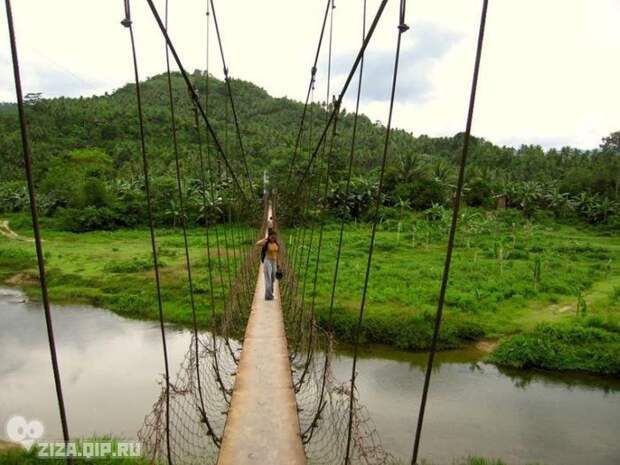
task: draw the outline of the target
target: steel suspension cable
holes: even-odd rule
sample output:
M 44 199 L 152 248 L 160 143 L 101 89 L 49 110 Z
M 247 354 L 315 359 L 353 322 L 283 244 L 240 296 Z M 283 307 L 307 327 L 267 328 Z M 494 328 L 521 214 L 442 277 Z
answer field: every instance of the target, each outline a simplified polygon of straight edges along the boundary
M 334 104 L 334 109 L 330 115 L 313 152 L 299 180 L 298 188 L 295 193 L 295 197 L 297 196 L 299 189 L 307 176 L 319 150 L 336 115 L 336 109 L 340 108 L 351 81 L 356 72 L 362 57 L 375 31 L 377 25 L 383 13 L 388 0 L 382 0 L 375 15 L 367 34 L 353 64 L 342 88 Z
M 224 223 L 222 227 L 222 233 L 224 241 L 224 250 L 225 258 L 223 264 L 222 261 L 219 238 L 219 234 L 216 227 L 216 233 L 218 241 L 218 258 L 220 261 L 220 272 L 222 289 L 223 311 L 225 317 L 227 307 L 231 312 L 234 304 L 234 300 L 232 295 L 233 283 L 231 272 L 230 255 L 230 246 L 228 238 L 228 230 Z M 224 137 L 224 151 L 228 153 L 228 103 L 226 101 Z M 232 348 L 227 333 L 225 336 L 225 343 L 233 359 L 237 361 Z M 225 223 L 230 219 L 228 206 L 225 204 L 225 210 L 222 210 L 223 218 L 220 219 Z M 217 175 L 220 180 L 222 179 L 221 165 L 218 164 L 218 170 Z M 222 268 L 226 268 L 226 281 L 223 279 Z M 212 192 L 212 196 L 215 200 L 214 193 L 214 184 L 212 180 L 211 186 Z M 209 171 L 213 170 L 208 157 Z M 225 290 L 226 282 L 228 283 L 228 291 Z M 222 199 L 225 200 L 224 196 L 222 191 Z M 208 84 L 208 74 L 207 76 L 207 86 Z
M 302 341 L 301 334 L 303 319 L 305 312 L 305 301 L 307 282 L 310 266 L 310 260 L 316 225 L 315 221 L 309 213 L 314 187 L 312 182 L 309 182 L 306 190 L 308 194 L 304 197 L 303 208 L 303 224 L 310 221 L 310 231 L 309 242 L 306 246 L 305 240 L 307 227 L 305 225 L 302 231 L 301 255 L 298 274 L 301 278 L 301 272 L 303 268 L 303 280 L 300 278 L 302 290 L 300 300 L 296 306 L 295 319 L 294 324 L 297 329 L 296 347 L 293 352 L 296 354 Z M 313 110 L 313 106 L 310 109 L 310 122 L 308 134 L 308 156 L 312 148 L 312 137 L 314 125 Z M 316 194 L 316 202 L 318 203 L 320 199 L 321 176 L 317 175 Z M 330 89 L 331 75 L 328 73 L 327 86 L 327 94 L 329 95 Z M 294 302 L 297 302 L 297 293 L 299 286 L 295 288 Z M 307 249 L 306 259 L 303 261 L 303 251 Z
M 222 258 L 221 242 L 218 225 L 216 218 L 214 225 L 214 230 L 216 238 L 217 249 L 216 249 L 218 261 L 218 268 L 220 284 L 222 304 L 223 313 L 226 313 L 227 303 L 227 294 L 225 288 L 224 270 L 225 262 Z M 214 170 L 212 163 L 209 150 L 206 151 L 207 164 L 207 169 L 210 174 L 210 189 L 212 201 L 215 207 L 215 203 Z M 227 332 L 224 334 L 225 344 L 236 364 L 237 360 L 230 345 Z M 218 166 L 218 176 L 220 171 Z
M 228 95 L 230 102 L 239 145 L 242 157 L 242 161 L 245 168 L 250 190 L 253 196 L 254 190 L 251 176 L 247 162 L 246 152 L 245 151 L 242 138 L 234 99 L 230 82 L 229 70 L 226 64 L 222 41 L 213 0 L 210 0 L 211 10 L 220 52 Z
M 187 86 L 190 96 L 199 110 L 200 114 L 206 125 L 209 133 L 220 157 L 224 163 L 235 184 L 245 201 L 249 200 L 237 177 L 221 144 L 218 139 L 214 129 L 207 117 L 196 91 L 193 86 L 186 71 L 181 62 L 177 52 L 166 30 L 162 20 L 152 0 L 146 0 L 153 15 L 168 46 Z
M 207 214 L 207 185 L 204 160 L 198 115 L 198 110 L 194 107 L 194 121 L 198 143 L 199 163 L 200 169 L 201 193 L 203 208 L 203 214 L 205 226 L 208 277 L 210 292 L 209 292 L 211 311 L 211 327 L 212 347 L 214 359 L 214 368 L 217 382 L 224 396 L 224 400 L 228 402 L 227 392 L 220 374 L 216 333 L 216 308 L 212 267 L 211 244 L 209 222 Z M 203 419 L 209 430 L 212 429 L 206 414 L 204 414 Z M 215 441 L 217 438 L 215 434 L 212 435 Z
M 224 226 L 223 230 L 225 249 L 225 253 L 227 276 L 229 288 L 229 293 L 232 292 L 232 277 L 231 273 L 230 252 L 230 247 L 228 239 L 228 228 Z M 225 104 L 225 118 L 224 141 L 224 147 L 227 152 L 229 147 L 228 132 L 229 108 L 228 110 L 228 100 Z M 223 211 L 224 217 L 224 223 L 228 222 L 230 227 L 229 205 L 225 206 L 226 211 Z M 222 173 L 219 173 L 221 180 Z M 228 198 L 226 203 L 231 200 Z
M 353 162 L 355 158 L 355 151 L 357 135 L 357 127 L 363 78 L 364 57 L 363 55 L 360 64 L 357 93 L 353 123 L 350 149 L 348 162 L 345 192 L 345 199 L 350 195 Z M 344 214 L 341 219 L 338 240 L 336 258 L 333 276 L 328 318 L 328 331 L 332 332 L 333 314 L 335 299 L 335 295 L 343 242 L 344 229 L 346 218 Z M 362 40 L 365 35 L 367 7 L 367 1 L 364 0 L 363 4 L 362 35 Z
M 292 265 L 291 267 L 296 278 L 296 281 L 290 294 L 289 306 L 288 308 L 289 312 L 297 309 L 297 295 L 299 290 L 301 279 L 302 262 L 306 241 L 307 228 L 302 227 L 308 219 L 307 211 L 308 195 L 305 188 L 304 190 L 302 202 L 303 204 L 302 219 L 296 228 L 297 232 L 295 236 L 294 248 L 292 251 Z
M 296 302 L 297 294 L 299 287 L 301 268 L 297 255 L 298 251 L 303 251 L 305 246 L 306 227 L 301 228 L 308 220 L 308 213 L 311 191 L 310 186 L 305 186 L 304 193 L 301 200 L 301 219 L 296 228 L 295 241 L 293 244 L 293 259 L 292 268 L 298 278 L 292 294 L 292 303 Z M 309 101 L 310 102 L 309 113 L 308 138 L 308 156 L 310 156 L 310 152 L 312 148 L 312 141 L 314 125 L 314 100 L 315 82 L 311 81 Z M 329 0 L 328 5 L 331 4 L 331 0 Z M 303 126 L 300 127 L 303 133 Z M 298 239 L 301 235 L 301 241 Z M 313 223 L 311 227 L 313 230 Z
M 236 253 L 235 257 L 237 274 L 237 279 L 241 278 L 241 287 L 240 291 L 242 292 L 240 303 L 244 308 L 250 308 L 247 298 L 249 293 L 248 288 L 248 275 L 247 275 L 243 260 L 243 253 L 241 250 L 243 239 L 243 233 L 241 230 L 239 222 L 240 218 L 237 207 L 233 212 L 234 219 L 233 224 L 233 236 L 234 250 Z
M 170 68 L 169 49 L 167 43 L 165 46 L 166 68 L 167 81 L 173 149 L 177 189 L 181 219 L 182 234 L 184 243 L 184 248 L 188 287 L 192 317 L 196 375 L 199 398 L 199 408 L 202 412 L 202 416 L 206 417 L 206 411 L 204 402 L 200 372 L 199 342 L 198 335 L 196 309 L 190 257 L 187 230 L 187 217 L 184 202 L 184 197 L 181 177 L 181 173 L 177 135 L 177 129 L 174 100 L 172 86 L 172 80 Z M 165 27 L 168 31 L 169 17 L 169 0 L 165 0 Z
M 308 156 L 310 156 L 312 148 L 312 135 L 314 127 L 314 83 L 312 89 L 309 121 L 308 142 Z M 307 221 L 310 198 L 312 190 L 311 187 L 311 183 L 308 183 L 307 193 L 303 199 L 305 223 Z M 305 288 L 306 284 L 305 281 L 308 273 L 309 263 L 306 263 L 306 266 L 304 276 L 304 290 L 302 296 L 302 302 L 301 306 L 303 312 L 303 301 L 305 298 Z M 303 318 L 303 315 L 298 315 L 299 324 L 297 326 L 297 321 L 294 322 L 298 328 L 298 333 L 301 333 L 301 326 Z M 296 341 L 295 354 L 297 353 L 302 338 L 298 336 Z M 301 389 L 302 379 L 300 381 L 295 387 L 295 392 L 297 392 Z M 313 236 L 315 224 L 312 220 L 310 226 L 311 230 L 311 234 Z M 320 190 L 320 177 L 317 186 L 317 194 Z M 304 368 L 301 378 L 304 378 L 307 365 Z M 308 228 L 304 227 L 304 232 Z
M 289 184 L 296 160 L 301 139 L 309 102 L 316 78 L 317 66 L 318 61 L 323 39 L 326 23 L 332 0 L 327 0 L 325 8 L 325 12 L 323 18 L 321 30 L 313 63 L 311 70 L 311 75 L 307 90 L 305 102 L 293 152 L 291 159 L 289 162 L 289 167 L 287 179 L 287 185 Z
M 302 251 L 299 265 L 298 280 L 297 286 L 295 290 L 293 312 L 293 319 L 291 322 L 291 328 L 295 331 L 294 335 L 295 345 L 292 351 L 291 360 L 296 358 L 303 343 L 302 337 L 302 333 L 306 304 L 305 299 L 308 279 L 310 272 L 310 260 L 315 239 L 315 225 L 312 219 L 309 227 L 304 227 L 304 231 L 309 228 L 309 234 L 302 237 L 303 242 L 301 243 Z M 305 197 L 309 199 L 309 194 Z M 307 241 L 304 240 L 307 235 Z
M 21 136 L 25 172 L 30 203 L 31 217 L 38 268 L 42 302 L 43 306 L 55 388 L 64 443 L 69 443 L 70 439 L 58 360 L 48 291 L 45 261 L 43 250 L 37 204 L 36 191 L 34 184 L 32 164 L 32 154 L 27 124 L 21 80 L 21 74 L 20 70 L 13 17 L 10 0 L 5 0 L 8 27 L 9 31 L 12 61 Z M 67 465 L 72 463 L 71 457 L 67 455 L 66 459 Z
M 298 276 L 302 276 L 301 271 L 303 267 L 303 274 L 301 298 L 296 307 L 294 326 L 297 330 L 297 335 L 293 358 L 296 358 L 304 341 L 302 337 L 303 331 L 304 316 L 306 312 L 307 281 L 311 274 L 310 267 L 317 221 L 309 212 L 311 202 L 318 205 L 321 201 L 322 194 L 321 190 L 322 180 L 326 173 L 320 174 L 316 168 L 312 180 L 316 179 L 316 187 L 313 182 L 307 182 L 306 194 L 303 204 L 303 212 L 304 223 L 309 222 L 310 237 L 308 245 L 303 241 L 308 226 L 303 227 L 302 250 L 308 249 L 305 260 L 300 260 Z M 331 1 L 330 38 L 326 92 L 326 101 L 328 101 L 331 90 L 331 81 L 332 33 L 334 3 Z M 313 111 L 313 106 L 310 106 L 310 122 L 308 138 L 308 156 L 311 156 L 314 124 Z M 317 265 L 320 258 L 320 247 L 317 246 L 313 263 L 314 275 L 312 278 L 313 294 L 316 290 L 317 272 Z M 314 318 L 314 297 L 311 301 L 309 325 L 310 329 L 307 341 L 309 347 L 312 341 Z M 295 387 L 296 392 L 300 390 L 311 360 L 309 349 L 302 374 Z M 321 152 L 321 159 L 326 159 L 326 148 L 324 141 Z M 320 226 L 321 230 L 323 225 L 319 217 Z M 322 233 L 318 239 L 321 240 Z M 321 243 L 317 239 L 317 244 Z
M 351 144 L 349 154 L 347 173 L 345 192 L 345 198 L 348 198 L 350 191 L 353 164 L 355 157 L 355 153 L 357 134 L 357 127 L 363 79 L 364 60 L 364 56 L 362 56 L 359 69 L 359 75 L 355 109 L 352 129 Z M 328 314 L 327 332 L 331 338 L 333 334 L 333 316 L 335 301 L 335 296 L 340 265 L 346 216 L 343 214 L 341 219 L 338 238 L 338 242 L 332 284 Z M 329 359 L 326 352 L 324 363 L 320 394 L 319 398 L 317 415 L 311 425 L 315 425 L 322 410 L 326 384 L 326 376 L 329 363 Z M 362 25 L 362 41 L 365 35 L 366 27 L 367 1 L 364 0 L 363 4 Z
M 382 159 L 378 186 L 375 198 L 373 218 L 364 283 L 357 324 L 356 325 L 354 337 L 354 350 L 352 366 L 350 389 L 348 429 L 345 461 L 345 465 L 349 465 L 351 454 L 351 447 L 353 415 L 357 363 L 359 348 L 359 342 L 367 296 L 370 275 L 380 208 L 384 179 L 387 157 L 389 150 L 394 105 L 399 64 L 402 35 L 409 29 L 405 22 L 406 0 L 401 0 L 400 5 L 398 31 L 391 88 L 389 109 L 385 134 Z
M 168 356 L 164 323 L 163 312 L 163 302 L 161 288 L 159 264 L 153 213 L 148 160 L 146 148 L 144 124 L 142 101 L 140 89 L 139 72 L 135 42 L 130 11 L 130 0 L 124 0 L 125 10 L 125 17 L 121 24 L 129 30 L 134 72 L 140 140 L 140 145 L 147 206 L 147 210 L 155 280 L 159 319 L 162 342 L 165 373 L 165 387 L 166 413 L 165 417 L 166 427 L 166 441 L 167 459 L 168 465 L 172 465 L 170 442 L 170 380 Z
M 330 23 L 328 49 L 328 64 L 326 88 L 326 106 L 329 101 L 331 94 L 331 71 L 333 44 L 333 13 L 335 8 L 335 4 L 334 0 L 328 0 L 326 7 L 325 16 L 322 27 L 319 42 L 315 56 L 315 62 L 313 66 L 309 90 L 313 93 L 317 69 L 316 64 L 318 60 L 325 29 L 325 20 L 329 13 Z M 303 314 L 305 310 L 305 305 L 306 287 L 311 254 L 314 237 L 315 222 L 311 220 L 310 242 L 308 248 L 303 281 L 303 289 L 301 297 L 300 314 L 298 317 L 299 327 L 298 332 L 301 333 L 301 326 L 303 322 Z M 311 158 L 312 142 L 313 118 L 312 105 L 310 108 L 310 125 L 308 143 L 308 154 Z M 317 202 L 320 201 L 321 194 L 320 190 L 321 182 L 321 177 L 317 176 Z M 312 188 L 309 188 L 309 194 L 304 205 L 305 214 L 307 215 Z M 323 225 L 321 223 L 321 230 L 319 246 L 316 261 L 317 269 L 320 255 L 320 245 L 322 241 L 322 229 Z M 307 106 L 305 104 L 300 127 L 299 138 L 301 135 Z M 316 289 L 316 272 L 319 271 L 315 269 L 315 276 L 313 280 L 314 286 L 314 292 Z M 325 158 L 325 144 L 322 144 L 322 154 Z M 306 363 L 304 374 L 308 364 Z M 328 116 L 325 117 L 327 122 Z M 306 104 L 309 102 L 307 98 Z
M 208 206 L 207 197 L 207 185 L 202 143 L 200 128 L 198 117 L 198 111 L 194 107 L 194 124 L 196 131 L 196 135 L 198 143 L 199 162 L 200 170 L 201 191 L 203 214 L 203 220 L 205 224 L 205 234 L 207 259 L 208 277 L 209 281 L 212 318 L 212 322 L 215 323 L 215 299 L 213 291 L 213 280 L 210 236 L 210 230 L 208 222 L 207 210 Z
M 334 153 L 334 145 L 337 133 L 338 113 L 333 123 L 330 147 L 326 157 L 324 145 L 323 158 L 326 158 L 324 178 L 324 190 L 321 194 L 321 175 L 318 179 L 317 192 L 318 201 L 323 205 L 323 210 L 319 215 L 319 220 L 320 224 L 314 272 L 312 296 L 310 311 L 310 323 L 308 343 L 309 349 L 312 344 L 314 335 L 315 309 L 319 268 L 322 249 L 325 220 L 326 199 L 328 194 L 331 163 Z M 326 103 L 329 102 L 331 94 L 331 75 L 333 40 L 333 16 L 336 2 L 332 1 L 332 7 L 330 17 L 330 24 L 328 54 L 328 67 L 326 93 Z M 303 382 L 312 358 L 312 350 L 308 350 L 306 361 L 302 375 L 300 378 L 300 385 Z M 305 296 L 305 284 L 304 286 L 304 298 Z
M 207 184 L 200 126 L 198 116 L 198 110 L 194 104 L 193 110 L 194 122 L 198 146 L 202 204 L 205 229 L 207 260 L 208 276 L 210 291 L 210 298 L 214 353 L 217 361 L 215 330 L 216 316 L 216 308 L 214 290 L 214 284 L 212 266 L 210 232 L 208 214 L 207 189 Z M 206 36 L 207 40 L 206 45 L 206 71 L 205 94 L 205 111 L 208 111 L 208 99 L 207 95 L 208 83 L 208 69 L 209 53 L 208 49 L 209 43 L 209 2 L 207 1 L 207 13 Z M 208 151 L 208 140 L 204 150 Z
M 226 309 L 227 307 L 229 312 L 232 312 L 235 304 L 233 295 L 232 294 L 232 281 L 230 261 L 230 246 L 228 240 L 228 233 L 226 223 L 228 216 L 223 208 L 221 213 L 225 216 L 222 218 L 222 233 L 224 240 L 224 252 L 225 258 L 221 268 L 226 268 L 226 276 L 228 283 L 228 292 L 226 292 L 225 287 L 226 285 L 222 276 L 222 295 L 224 304 L 223 311 L 223 316 L 226 317 Z M 238 359 L 235 355 L 231 345 L 227 333 L 225 339 L 225 343 L 228 350 L 235 363 L 237 363 Z M 220 180 L 227 174 L 221 170 L 221 165 L 217 165 L 218 170 L 217 175 Z M 228 141 L 228 133 L 226 128 L 224 143 L 226 148 Z M 224 196 L 222 191 L 222 200 L 224 203 L 228 201 Z M 228 121 L 228 114 L 226 111 L 226 121 Z M 208 167 L 211 171 L 211 166 Z
M 310 184 L 304 191 L 306 195 L 302 195 L 302 211 L 301 216 L 302 220 L 299 224 L 298 230 L 302 230 L 296 235 L 293 259 L 293 269 L 297 278 L 297 283 L 293 290 L 291 302 L 297 312 L 299 306 L 297 300 L 297 296 L 302 280 L 301 275 L 304 251 L 307 248 L 306 243 L 307 227 L 301 227 L 307 223 L 309 216 L 308 214 L 311 192 Z M 312 136 L 314 124 L 314 109 L 311 102 L 310 111 L 308 133 L 308 150 L 310 151 L 312 144 Z M 314 101 L 314 83 L 311 90 L 310 102 Z M 312 241 L 314 226 L 311 222 L 310 235 Z M 304 280 L 307 272 L 307 265 L 306 267 L 303 280 Z M 301 235 L 301 240 L 298 239 Z
M 221 245 L 218 223 L 216 218 L 213 225 L 215 236 L 219 279 L 220 283 L 222 306 L 224 313 L 227 305 L 226 293 L 224 288 L 225 286 Z M 207 19 L 206 32 L 206 52 L 205 57 L 206 61 L 205 92 L 205 102 L 204 113 L 206 117 L 209 107 L 209 88 L 209 60 L 210 6 L 209 0 L 206 0 L 206 15 Z M 207 164 L 207 170 L 209 174 L 209 189 L 213 208 L 217 211 L 214 175 L 214 168 L 212 165 L 209 147 L 209 138 L 210 134 L 207 130 L 206 137 L 205 151 Z M 231 351 L 232 359 L 237 360 L 232 351 L 228 339 L 228 334 L 224 335 L 227 348 Z M 221 171 L 218 162 L 218 174 Z
M 230 233 L 232 245 L 232 254 L 233 272 L 236 283 L 241 272 L 242 277 L 242 283 L 243 290 L 247 290 L 247 283 L 245 280 L 245 271 L 243 267 L 240 267 L 240 262 L 237 256 L 237 248 L 236 244 L 237 240 L 236 227 L 232 217 L 233 215 L 232 207 L 231 203 L 228 203 L 228 225 L 230 229 Z M 234 115 L 234 107 L 232 99 L 230 97 L 225 106 L 225 140 L 224 144 L 226 152 L 229 153 L 229 134 L 228 130 L 229 124 L 229 103 Z M 233 287 L 229 269 L 230 292 L 233 292 Z M 213 13 L 214 22 L 217 26 L 215 12 L 213 9 L 213 3 L 211 2 Z M 241 310 L 242 301 L 237 300 L 238 308 Z M 228 258 L 229 248 L 227 244 L 227 256 Z M 227 264 L 230 268 L 230 259 Z
M 314 272 L 312 294 L 310 309 L 308 348 L 308 352 L 304 366 L 304 370 L 299 381 L 300 387 L 303 382 L 313 356 L 312 346 L 314 335 L 314 328 L 316 320 L 316 316 L 315 312 L 318 280 L 320 261 L 322 251 L 323 243 L 325 219 L 324 220 L 326 206 L 324 206 L 319 218 L 320 224 Z M 327 196 L 329 185 L 329 175 L 334 148 L 334 144 L 337 134 L 337 130 L 338 116 L 334 121 L 329 153 L 327 160 L 325 174 L 325 185 L 322 197 L 324 205 Z
M 418 459 L 421 434 L 435 355 L 437 348 L 446 293 L 448 284 L 460 206 L 462 196 L 472 123 L 481 58 L 488 4 L 488 0 L 483 0 L 477 43 L 473 74 L 471 85 L 467 118 L 455 196 L 454 200 L 452 216 L 441 284 L 434 324 L 434 328 L 426 370 L 414 442 L 414 446 L 411 464 L 415 465 Z
M 325 181 L 325 186 L 322 200 L 320 189 L 321 181 L 321 177 L 319 176 L 317 195 L 319 200 L 323 202 L 323 209 L 325 209 L 326 199 L 329 187 L 330 168 L 331 160 L 333 157 L 334 142 L 337 134 L 338 110 L 333 123 L 330 147 L 326 162 L 326 170 L 324 175 Z M 335 1 L 332 0 L 332 5 L 330 17 L 330 24 L 328 50 L 328 65 L 326 91 L 326 106 L 331 98 L 332 51 L 333 51 L 333 18 L 335 7 Z M 317 279 L 323 240 L 324 224 L 324 211 L 320 218 L 319 236 L 315 266 L 313 287 L 312 296 L 313 294 L 311 309 L 312 318 L 314 318 L 314 312 L 316 296 Z M 325 160 L 325 143 L 323 146 L 323 157 Z

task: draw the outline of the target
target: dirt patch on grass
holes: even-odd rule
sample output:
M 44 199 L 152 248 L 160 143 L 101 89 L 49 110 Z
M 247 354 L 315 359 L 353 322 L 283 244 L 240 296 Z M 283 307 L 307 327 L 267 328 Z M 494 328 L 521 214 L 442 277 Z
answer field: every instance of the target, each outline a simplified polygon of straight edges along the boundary
M 476 349 L 477 349 L 485 353 L 490 353 L 494 351 L 498 346 L 499 345 L 499 341 L 495 340 L 480 340 L 482 341 L 478 341 L 475 345 Z
M 7 220 L 0 220 L 0 234 L 10 239 L 29 242 L 33 242 L 33 239 L 22 236 L 18 234 L 11 229 Z
M 22 447 L 20 444 L 12 442 L 0 440 L 0 453 L 14 449 L 22 449 Z
M 31 285 L 36 284 L 39 282 L 38 278 L 38 274 L 31 272 L 21 272 L 14 275 L 10 278 L 6 280 L 6 283 L 12 286 L 16 286 Z
M 575 306 L 573 305 L 566 305 L 564 306 L 563 306 L 556 311 L 561 314 L 562 314 L 570 312 L 575 312 Z

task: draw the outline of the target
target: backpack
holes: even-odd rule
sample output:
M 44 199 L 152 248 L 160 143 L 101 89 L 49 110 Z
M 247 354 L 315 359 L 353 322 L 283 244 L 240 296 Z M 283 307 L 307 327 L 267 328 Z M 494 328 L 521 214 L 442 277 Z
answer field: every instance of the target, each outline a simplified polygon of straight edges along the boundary
M 265 259 L 266 254 L 269 242 L 265 242 L 261 249 L 261 263 L 263 263 Z

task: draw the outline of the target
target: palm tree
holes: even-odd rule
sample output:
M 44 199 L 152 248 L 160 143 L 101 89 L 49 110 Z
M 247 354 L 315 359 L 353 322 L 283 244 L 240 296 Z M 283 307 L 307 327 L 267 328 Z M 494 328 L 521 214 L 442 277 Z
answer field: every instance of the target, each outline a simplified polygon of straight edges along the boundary
M 398 208 L 399 206 L 399 219 L 397 227 L 397 243 L 399 243 L 400 238 L 400 234 L 402 226 L 402 222 L 404 211 L 405 208 L 409 208 L 410 204 L 406 199 L 403 199 L 399 197 L 397 203 Z
M 165 214 L 168 216 L 172 217 L 173 223 L 173 228 L 177 227 L 176 226 L 177 220 L 181 216 L 181 212 L 176 203 L 174 199 L 170 199 L 169 208 L 166 210 Z

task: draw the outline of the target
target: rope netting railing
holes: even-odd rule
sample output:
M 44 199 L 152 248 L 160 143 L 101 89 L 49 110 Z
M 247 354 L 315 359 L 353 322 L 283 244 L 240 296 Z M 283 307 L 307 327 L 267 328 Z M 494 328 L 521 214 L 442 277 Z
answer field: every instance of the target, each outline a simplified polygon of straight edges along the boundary
M 352 69 L 338 98 L 331 96 L 331 68 L 335 3 L 331 1 L 323 23 L 316 57 L 320 53 L 326 22 L 328 18 L 326 97 L 325 101 L 330 103 L 323 108 L 313 103 L 317 72 L 316 61 L 312 68 L 307 101 L 301 119 L 298 138 L 289 166 L 289 191 L 282 194 L 283 221 L 292 232 L 289 241 L 290 249 L 285 251 L 288 268 L 283 286 L 283 306 L 293 373 L 293 383 L 297 399 L 302 440 L 309 464 L 387 464 L 397 462 L 381 445 L 381 441 L 367 410 L 359 400 L 355 387 L 335 379 L 332 370 L 335 340 L 330 327 L 334 306 L 339 258 L 333 275 L 324 276 L 320 273 L 327 213 L 325 200 L 329 190 L 333 160 L 341 157 L 346 150 L 338 132 L 340 107 L 348 86 L 357 71 L 359 77 L 356 102 L 355 121 L 358 113 L 362 84 L 364 52 L 385 6 L 386 2 L 380 4 L 370 29 L 366 32 L 366 1 L 362 5 L 362 45 Z M 317 300 L 317 286 L 332 284 L 331 303 Z M 318 306 L 329 307 L 328 325 L 320 325 L 316 315 Z M 351 142 L 347 168 L 351 171 L 355 149 L 355 130 Z M 299 170 L 296 166 L 298 160 L 303 168 Z M 341 233 L 338 255 L 342 245 Z M 316 130 L 317 120 L 321 127 Z
M 209 333 L 197 332 L 195 323 L 190 346 L 173 379 L 163 379 L 161 393 L 138 434 L 147 456 L 153 463 L 165 459 L 175 464 L 215 463 L 223 437 L 227 414 L 230 404 L 243 336 L 253 299 L 258 259 L 254 246 L 265 220 L 265 206 L 259 200 L 253 201 L 254 195 L 229 79 L 218 29 L 218 38 L 226 80 L 226 88 L 224 94 L 225 117 L 223 142 L 219 141 L 208 117 L 211 102 L 208 47 L 207 43 L 205 80 L 199 84 L 191 82 L 181 63 L 168 34 L 168 1 L 166 0 L 163 22 L 152 1 L 148 3 L 164 37 L 171 123 L 171 134 L 178 187 L 180 209 L 183 210 L 181 181 L 183 176 L 179 165 L 174 102 L 180 98 L 173 98 L 169 55 L 172 54 L 187 86 L 186 107 L 192 112 L 196 149 L 198 154 L 203 210 L 208 211 L 209 203 L 221 198 L 223 205 L 214 218 L 205 217 L 204 227 L 210 307 Z M 189 295 L 193 296 L 191 262 L 187 254 L 186 266 Z M 237 135 L 233 143 L 229 140 L 230 106 L 233 110 L 233 120 Z M 208 37 L 214 6 L 213 1 L 206 1 Z M 185 225 L 182 220 L 182 234 L 186 241 Z M 199 88 L 204 92 L 204 99 L 199 99 Z M 240 168 L 245 171 L 244 176 L 237 176 Z M 215 290 L 219 286 L 219 295 Z
M 358 116 L 363 88 L 364 56 L 389 0 L 382 0 L 368 23 L 366 0 L 361 1 L 361 46 L 338 94 L 332 95 L 332 57 L 334 44 L 335 0 L 327 0 L 303 109 L 284 183 L 273 195 L 260 198 L 255 191 L 228 69 L 213 0 L 206 0 L 206 73 L 188 75 L 170 37 L 168 0 L 163 17 L 152 0 L 145 0 L 163 37 L 162 61 L 166 63 L 167 95 L 170 123 L 170 151 L 176 185 L 175 196 L 179 211 L 178 232 L 182 242 L 188 309 L 191 314 L 191 340 L 180 366 L 170 366 L 166 335 L 166 298 L 162 288 L 160 251 L 154 209 L 149 144 L 130 1 L 124 0 L 125 16 L 121 23 L 129 31 L 136 99 L 137 128 L 154 277 L 154 299 L 158 310 L 163 360 L 161 391 L 138 434 L 146 456 L 152 463 L 183 464 L 216 464 L 232 398 L 244 334 L 254 297 L 259 258 L 254 242 L 264 235 L 270 205 L 273 210 L 281 245 L 281 264 L 284 278 L 279 285 L 299 420 L 300 433 L 308 463 L 329 465 L 352 464 L 378 465 L 399 463 L 381 444 L 381 440 L 357 388 L 357 362 L 371 273 L 386 164 L 389 154 L 402 36 L 409 28 L 405 22 L 406 0 L 399 0 L 396 43 L 387 121 L 381 155 L 378 186 L 373 193 L 367 252 L 356 323 L 352 333 L 353 353 L 350 379 L 337 380 L 332 369 L 336 344 L 334 322 L 336 316 L 342 251 L 346 246 L 344 215 L 336 222 L 336 241 L 326 244 L 326 228 L 332 228 L 327 196 L 333 183 L 343 181 L 348 195 L 356 161 Z M 419 447 L 447 285 L 463 186 L 488 1 L 483 3 L 464 143 L 432 340 L 413 448 L 412 464 L 418 463 Z M 6 0 L 25 162 L 46 322 L 64 440 L 69 438 L 45 279 L 45 266 L 32 177 L 32 164 L 10 5 Z M 187 191 L 190 176 L 200 192 L 201 256 L 191 250 Z M 216 94 L 209 72 L 209 42 L 211 21 L 215 27 L 225 83 Z M 356 74 L 358 78 L 352 125 L 342 131 L 343 101 Z M 325 105 L 315 102 L 319 57 L 326 52 Z M 211 110 L 218 97 L 224 108 L 224 121 L 215 125 Z M 335 245 L 335 259 L 326 260 L 324 248 Z M 334 170 L 334 163 L 339 160 L 344 169 Z
M 284 289 L 284 308 L 291 348 L 291 360 L 298 405 L 302 438 L 309 462 L 320 464 L 371 464 L 396 463 L 395 458 L 385 451 L 357 390 L 357 362 L 372 267 L 375 241 L 379 221 L 384 175 L 389 152 L 402 36 L 409 28 L 405 21 L 407 1 L 401 0 L 398 11 L 397 37 L 388 113 L 377 187 L 373 193 L 366 267 L 360 271 L 363 282 L 357 321 L 352 331 L 353 355 L 350 379 L 344 381 L 335 379 L 331 370 L 335 342 L 333 322 L 338 292 L 338 275 L 342 249 L 346 247 L 344 214 L 337 227 L 336 252 L 320 267 L 324 228 L 328 217 L 328 195 L 330 182 L 345 181 L 345 199 L 349 193 L 355 158 L 360 96 L 362 92 L 364 53 L 386 2 L 382 3 L 366 33 L 366 2 L 363 3 L 362 47 L 339 95 L 332 99 L 329 91 L 333 16 L 329 17 L 330 31 L 327 72 L 327 102 L 333 102 L 323 108 L 311 104 L 317 71 L 313 66 L 307 101 L 301 119 L 298 141 L 308 138 L 307 153 L 303 142 L 296 144 L 288 169 L 288 184 L 279 191 L 283 200 L 281 219 L 290 230 L 288 258 L 289 274 Z M 432 345 L 429 357 L 413 447 L 412 464 L 418 463 L 420 440 L 434 358 L 448 279 L 468 148 L 487 7 L 484 0 L 480 26 L 465 138 L 453 208 L 453 221 L 449 236 L 445 265 L 441 283 Z M 357 73 L 359 78 L 352 126 L 347 133 L 349 144 L 345 143 L 338 129 L 342 101 L 353 76 Z M 345 160 L 344 174 L 335 175 L 331 165 L 334 159 Z M 322 114 L 326 118 L 317 132 L 313 126 Z M 317 298 L 318 288 L 323 289 Z M 332 272 L 325 273 L 331 266 Z

